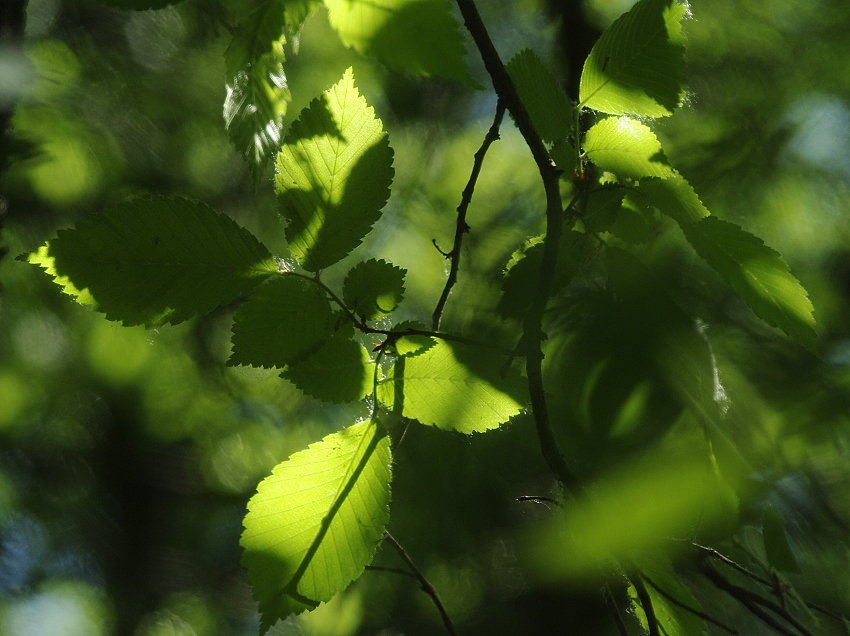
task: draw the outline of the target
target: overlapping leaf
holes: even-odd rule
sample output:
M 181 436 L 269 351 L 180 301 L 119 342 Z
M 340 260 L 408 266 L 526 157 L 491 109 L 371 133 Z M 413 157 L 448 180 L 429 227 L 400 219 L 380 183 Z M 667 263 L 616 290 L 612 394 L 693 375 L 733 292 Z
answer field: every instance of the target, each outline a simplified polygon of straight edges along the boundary
M 279 619 L 310 609 L 330 599 L 360 575 L 373 558 L 389 517 L 391 453 L 389 439 L 374 421 L 363 421 L 327 437 L 278 465 L 271 476 L 262 481 L 248 505 L 248 513 L 244 521 L 245 529 L 240 542 L 244 552 L 242 560 L 261 613 L 261 632 L 265 632 Z
M 109 319 L 122 321 L 126 326 L 142 324 L 152 327 L 167 323 L 175 324 L 197 315 L 202 315 L 251 291 L 277 270 L 277 265 L 265 247 L 252 235 L 229 218 L 203 204 L 180 198 L 157 197 L 140 199 L 81 221 L 72 229 L 58 231 L 56 237 L 26 259 L 47 269 L 66 290 L 83 302 L 91 303 Z
M 668 178 L 674 176 L 674 171 L 669 165 L 663 153 L 660 142 L 649 127 L 633 118 L 626 117 L 612 118 L 603 119 L 588 130 L 583 144 L 583 148 L 588 159 L 601 168 L 622 177 L 637 179 L 648 177 Z
M 436 345 L 436 341 L 433 337 L 422 335 L 415 335 L 412 334 L 399 337 L 395 340 L 395 349 L 397 354 L 401 356 L 412 356 L 420 354 Z M 428 328 L 423 324 L 413 321 L 404 321 L 393 326 L 392 331 L 399 332 L 404 332 L 410 330 L 417 330 L 424 331 Z
M 499 376 L 499 370 L 505 362 L 498 354 L 476 347 L 441 341 L 434 346 L 415 356 L 398 358 L 386 378 L 378 384 L 378 399 L 403 415 L 440 428 L 464 433 L 481 432 L 496 428 L 520 412 L 524 404 L 524 384 L 518 375 L 511 373 L 504 379 Z
M 350 270 L 344 282 L 343 291 L 343 296 L 346 306 L 356 314 L 370 320 L 391 312 L 401 303 L 404 295 L 404 278 L 407 271 L 382 260 L 371 259 L 360 263 Z
M 237 26 L 225 55 L 227 77 L 224 116 L 229 135 L 233 143 L 248 161 L 257 177 L 280 145 L 282 122 L 290 96 L 283 67 L 285 38 L 283 31 L 286 21 L 286 2 L 282 0 L 267 0 Z
M 393 179 L 392 152 L 380 121 L 355 87 L 352 70 L 348 69 L 340 82 L 310 104 L 291 127 L 277 159 L 276 189 L 283 216 L 289 220 L 286 236 L 293 254 L 307 271 L 317 271 L 335 263 L 357 247 L 379 217 L 389 195 L 389 187 Z
M 698 615 L 703 613 L 702 607 L 690 589 L 683 584 L 666 558 L 660 557 L 654 561 L 646 561 L 641 564 L 641 570 L 659 628 L 668 636 L 698 636 L 707 632 L 704 620 Z M 635 614 L 643 627 L 647 629 L 646 614 L 637 596 L 634 587 L 630 586 L 629 591 Z M 658 589 L 665 591 L 663 595 Z
M 306 394 L 319 399 L 335 403 L 352 402 L 363 398 L 373 390 L 374 367 L 366 350 L 353 339 L 352 328 L 342 329 L 326 340 L 319 350 L 300 362 L 292 365 L 282 374 Z
M 537 132 L 544 141 L 553 143 L 566 141 L 572 122 L 572 108 L 563 90 L 535 52 L 525 48 L 511 59 L 506 68 L 528 113 Z
M 694 223 L 710 215 L 709 211 L 703 204 L 690 184 L 683 178 L 677 175 L 675 177 L 662 180 L 658 179 L 649 179 L 642 181 L 639 185 L 639 191 L 646 201 L 654 206 L 680 224 L 687 223 Z
M 334 314 L 324 292 L 316 285 L 300 277 L 285 276 L 272 279 L 256 291 L 246 302 L 241 305 L 234 318 L 232 342 L 234 350 L 227 364 L 274 368 L 281 368 L 301 361 L 316 352 L 333 333 Z
M 385 64 L 416 76 L 440 76 L 459 80 L 473 86 L 477 86 L 469 71 L 464 58 L 466 52 L 459 26 L 451 13 L 449 3 L 444 0 L 325 0 L 330 22 L 345 44 L 353 47 L 362 54 L 373 56 Z
M 684 96 L 684 49 L 681 22 L 688 8 L 676 0 L 641 0 L 628 12 L 616 20 L 597 41 L 585 62 L 580 82 L 580 104 L 612 115 L 631 114 L 640 116 L 655 117 L 670 115 L 681 103 Z

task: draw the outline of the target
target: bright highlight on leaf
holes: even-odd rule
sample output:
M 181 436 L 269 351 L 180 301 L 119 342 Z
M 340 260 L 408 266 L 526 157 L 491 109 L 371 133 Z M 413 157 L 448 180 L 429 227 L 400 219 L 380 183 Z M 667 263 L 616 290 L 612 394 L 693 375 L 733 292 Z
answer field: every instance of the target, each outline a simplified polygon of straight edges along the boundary
M 343 291 L 343 296 L 346 306 L 356 314 L 370 320 L 391 312 L 400 304 L 404 296 L 404 278 L 407 271 L 382 260 L 371 259 L 357 265 L 349 271 L 344 282 Z
M 680 105 L 684 97 L 684 43 L 680 23 L 687 13 L 687 6 L 675 0 L 641 0 L 628 12 L 616 20 L 597 41 L 585 62 L 580 82 L 580 105 L 613 115 L 630 114 L 649 117 L 669 116 Z
M 564 91 L 534 51 L 525 48 L 511 59 L 506 68 L 529 115 L 536 130 L 543 140 L 550 143 L 565 142 L 572 123 L 572 108 Z
M 204 204 L 180 198 L 155 197 L 136 200 L 79 222 L 73 229 L 63 230 L 36 253 L 29 255 L 27 261 L 45 268 L 72 296 L 106 314 L 107 319 L 121 321 L 127 326 L 143 324 L 151 328 L 167 323 L 176 324 L 197 315 L 202 315 L 251 291 L 277 270 L 276 264 L 266 248 L 256 238 L 225 215 L 216 212 Z
M 395 351 L 400 356 L 412 356 L 417 355 L 435 346 L 437 342 L 433 337 L 421 335 L 404 335 L 395 339 Z M 409 330 L 419 330 L 424 331 L 428 329 L 424 324 L 412 321 L 404 321 L 393 326 L 391 331 L 402 332 Z
M 282 0 L 267 0 L 237 27 L 225 55 L 227 77 L 224 116 L 230 139 L 249 163 L 256 179 L 280 144 L 283 116 L 286 112 L 287 102 L 291 99 L 283 66 L 285 37 L 282 32 L 286 21 L 286 3 Z
M 390 440 L 374 421 L 364 421 L 330 435 L 278 465 L 271 476 L 262 481 L 248 505 L 248 513 L 244 520 L 245 529 L 240 542 L 244 550 L 242 560 L 261 613 L 261 633 L 265 633 L 279 619 L 314 608 L 320 603 L 328 601 L 360 575 L 373 558 L 389 517 L 391 465 Z
M 440 76 L 458 80 L 476 88 L 477 84 L 470 74 L 464 58 L 466 52 L 459 26 L 450 10 L 451 5 L 444 0 L 325 0 L 330 22 L 344 43 L 365 55 L 373 56 L 385 64 L 416 76 Z
M 378 384 L 378 399 L 403 415 L 438 428 L 466 433 L 481 432 L 496 428 L 520 412 L 524 405 L 525 386 L 518 374 L 509 373 L 506 379 L 499 377 L 499 370 L 505 363 L 500 355 L 475 347 L 440 341 L 435 346 L 415 356 L 398 358 L 386 378 Z
M 349 68 L 339 82 L 303 110 L 298 120 L 293 123 L 277 158 L 276 188 L 282 215 L 290 222 L 285 232 L 292 253 L 307 271 L 318 271 L 336 263 L 356 247 L 378 219 L 388 198 L 393 175 L 392 161 L 393 155 L 381 123 L 354 85 L 353 71 Z
M 361 399 L 373 391 L 374 379 L 374 367 L 366 350 L 353 339 L 351 328 L 341 330 L 325 341 L 319 350 L 301 362 L 292 365 L 282 374 L 306 394 L 321 400 L 336 403 L 353 402 Z
M 316 352 L 333 332 L 334 313 L 324 292 L 314 283 L 296 276 L 281 276 L 271 280 L 257 290 L 237 311 L 232 329 L 233 353 L 228 361 L 228 365 L 249 365 L 257 367 L 280 368 L 299 362 Z
M 638 565 L 651 601 L 657 622 L 662 632 L 668 636 L 696 636 L 707 633 L 705 622 L 695 613 L 702 613 L 703 609 L 691 590 L 682 583 L 666 557 L 662 555 L 656 555 L 653 560 L 646 559 Z M 643 627 L 647 629 L 646 615 L 633 586 L 629 586 L 629 592 L 635 614 Z M 666 596 L 658 591 L 658 587 L 665 592 Z M 685 607 L 690 608 L 689 612 Z
M 611 118 L 602 120 L 587 131 L 583 145 L 587 158 L 602 169 L 626 178 L 637 179 L 648 177 L 668 178 L 674 176 L 675 172 L 667 162 L 658 139 L 648 126 L 634 119 L 627 117 Z

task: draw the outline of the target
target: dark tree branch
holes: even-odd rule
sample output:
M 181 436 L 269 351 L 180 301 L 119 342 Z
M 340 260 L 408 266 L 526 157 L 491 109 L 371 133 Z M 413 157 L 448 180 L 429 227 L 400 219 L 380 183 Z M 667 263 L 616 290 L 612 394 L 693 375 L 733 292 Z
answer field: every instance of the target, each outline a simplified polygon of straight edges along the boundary
M 713 618 L 707 614 L 701 611 L 691 607 L 675 598 L 664 590 L 659 586 L 643 572 L 639 572 L 640 577 L 642 578 L 652 587 L 669 601 L 680 608 L 697 616 L 705 621 L 713 624 L 733 635 L 739 635 L 738 631 Z
M 432 330 L 439 330 L 442 316 L 445 306 L 452 289 L 456 282 L 460 265 L 462 243 L 465 233 L 471 229 L 466 221 L 467 211 L 487 152 L 492 143 L 499 139 L 499 131 L 505 111 L 505 104 L 498 99 L 494 120 L 485 136 L 481 146 L 475 154 L 472 171 L 468 181 L 462 193 L 461 201 L 457 209 L 457 218 L 455 235 L 452 250 L 447 253 L 443 252 L 434 241 L 435 247 L 451 261 L 449 275 L 441 295 L 432 316 Z
M 399 568 L 388 567 L 368 565 L 364 568 L 369 571 L 384 572 L 391 573 L 411 578 L 418 581 L 417 577 L 413 572 Z
M 386 539 L 393 547 L 404 561 L 419 584 L 421 589 L 429 596 L 440 614 L 447 631 L 453 636 L 457 636 L 456 630 L 441 601 L 435 589 L 418 568 L 415 564 L 402 545 L 386 530 L 384 534 Z
M 546 198 L 546 230 L 540 274 L 534 299 L 523 323 L 523 337 L 519 348 L 526 354 L 526 369 L 533 414 L 543 456 L 556 476 L 574 496 L 579 496 L 582 490 L 578 481 L 561 456 L 550 423 L 542 376 L 543 354 L 541 344 L 544 337 L 542 326 L 543 316 L 551 291 L 557 264 L 564 215 L 560 193 L 559 174 L 517 93 L 516 89 L 498 54 L 473 0 L 456 0 L 465 23 L 480 53 L 499 99 L 511 113 L 518 128 L 530 150 L 540 173 Z

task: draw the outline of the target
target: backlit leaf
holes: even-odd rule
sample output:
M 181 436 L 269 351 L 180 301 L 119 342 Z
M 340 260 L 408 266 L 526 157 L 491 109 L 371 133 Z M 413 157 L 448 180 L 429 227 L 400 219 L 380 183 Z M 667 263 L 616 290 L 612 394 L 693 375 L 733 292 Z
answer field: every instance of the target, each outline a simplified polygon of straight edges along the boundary
M 292 253 L 307 271 L 317 271 L 335 263 L 357 247 L 379 217 L 388 197 L 393 175 L 392 160 L 393 154 L 380 121 L 355 87 L 352 69 L 348 69 L 341 80 L 303 110 L 288 132 L 283 147 L 277 157 L 276 189 L 282 214 L 290 221 L 285 233 Z
M 261 614 L 261 633 L 265 632 L 279 619 L 314 608 L 321 602 L 326 602 L 360 575 L 373 558 L 389 517 L 391 453 L 389 439 L 375 421 L 364 421 L 330 435 L 278 465 L 270 476 L 261 482 L 256 493 L 250 500 L 240 543 L 244 550 L 242 560 Z
M 511 59 L 506 68 L 529 115 L 536 130 L 544 141 L 552 143 L 566 141 L 572 122 L 572 108 L 564 91 L 534 51 L 525 48 Z
M 466 52 L 459 26 L 450 11 L 451 5 L 445 0 L 325 0 L 330 22 L 344 43 L 365 55 L 373 56 L 385 64 L 416 76 L 439 76 L 456 79 L 475 87 L 476 83 L 470 74 L 464 58 Z
M 638 179 L 646 177 L 658 177 L 665 178 L 674 176 L 674 172 L 667 162 L 657 138 L 648 126 L 632 118 L 626 117 L 612 118 L 601 120 L 587 131 L 583 146 L 587 158 L 602 169 L 623 177 Z
M 404 296 L 404 278 L 407 271 L 382 260 L 370 259 L 355 266 L 347 274 L 343 287 L 343 296 L 346 306 L 357 315 L 370 320 L 391 312 L 400 304 Z
M 696 222 L 706 217 L 710 214 L 690 184 L 682 176 L 676 175 L 675 177 L 666 179 L 645 179 L 639 185 L 639 196 L 636 200 L 643 199 L 650 204 L 655 206 L 663 213 L 674 219 L 679 224 Z
M 437 341 L 433 337 L 422 335 L 405 335 L 395 339 L 395 349 L 397 354 L 401 356 L 412 356 L 420 354 L 436 345 Z M 399 332 L 403 332 L 407 330 L 420 330 L 424 331 L 428 329 L 424 324 L 412 321 L 404 321 L 393 326 L 392 331 Z
M 524 384 L 518 374 L 509 373 L 505 380 L 500 377 L 499 370 L 504 364 L 503 357 L 491 351 L 467 345 L 439 341 L 435 346 L 415 356 L 398 358 L 387 376 L 378 384 L 378 399 L 403 415 L 440 428 L 464 433 L 481 432 L 497 427 L 519 413 L 524 405 Z
M 228 361 L 228 365 L 251 365 L 256 367 L 281 368 L 301 361 L 316 352 L 333 332 L 334 314 L 325 293 L 315 284 L 302 278 L 293 276 L 284 276 L 274 278 L 258 289 L 237 311 L 232 329 L 233 353 Z
M 684 42 L 680 23 L 687 14 L 687 7 L 676 0 L 641 0 L 628 12 L 616 20 L 597 41 L 585 62 L 580 82 L 580 105 L 611 114 L 631 114 L 640 116 L 655 117 L 670 115 L 681 103 L 684 97 Z
M 335 403 L 352 402 L 362 399 L 373 390 L 374 381 L 374 367 L 366 350 L 354 340 L 351 327 L 339 331 L 325 341 L 321 348 L 301 362 L 290 365 L 282 375 L 289 380 L 305 393 L 318 399 Z
M 62 230 L 40 250 L 28 256 L 27 260 L 44 268 L 72 295 L 106 314 L 107 319 L 121 321 L 127 326 L 142 324 L 153 327 L 167 323 L 176 324 L 197 315 L 202 315 L 251 291 L 277 270 L 277 265 L 265 247 L 251 234 L 228 217 L 203 204 L 180 198 L 157 197 L 140 199 L 82 220 L 72 229 Z

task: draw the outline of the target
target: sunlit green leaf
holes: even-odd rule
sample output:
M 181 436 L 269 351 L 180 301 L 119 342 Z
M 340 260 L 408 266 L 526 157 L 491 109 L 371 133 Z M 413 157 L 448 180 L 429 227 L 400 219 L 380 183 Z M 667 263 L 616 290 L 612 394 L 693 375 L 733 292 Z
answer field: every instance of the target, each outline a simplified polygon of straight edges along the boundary
M 373 558 L 389 516 L 391 455 L 389 439 L 374 421 L 364 421 L 330 435 L 278 465 L 271 476 L 262 481 L 248 505 L 248 513 L 244 521 L 245 530 L 240 542 L 244 550 L 242 560 L 261 613 L 261 632 L 265 632 L 279 619 L 314 608 L 321 602 L 326 602 L 360 575 Z
M 768 504 L 763 511 L 763 535 L 765 552 L 770 565 L 780 571 L 800 573 L 800 569 L 788 541 L 784 519 L 772 505 Z
M 374 367 L 366 350 L 352 338 L 352 328 L 342 329 L 326 340 L 317 351 L 302 361 L 289 366 L 282 375 L 289 380 L 305 393 L 318 399 L 334 403 L 353 402 L 363 398 L 373 390 Z
M 580 105 L 611 114 L 631 114 L 640 116 L 655 117 L 670 115 L 681 103 L 684 97 L 684 42 L 680 23 L 687 13 L 687 6 L 675 0 L 641 0 L 628 12 L 616 20 L 597 41 L 585 62 L 580 83 Z
M 652 607 L 659 627 L 666 636 L 698 636 L 706 633 L 705 621 L 696 614 L 704 611 L 691 590 L 683 584 L 666 558 L 657 557 L 651 560 L 645 559 L 639 564 L 642 577 L 652 603 Z M 634 587 L 630 585 L 629 592 L 635 614 L 645 630 L 648 628 L 645 611 L 637 597 Z M 692 611 L 683 608 L 689 607 Z
M 680 224 L 696 222 L 703 218 L 708 217 L 710 213 L 702 203 L 691 185 L 681 176 L 677 175 L 671 178 L 663 179 L 647 179 L 640 182 L 639 187 L 639 195 L 635 197 L 635 201 L 643 201 L 656 207 L 663 213 L 671 217 Z
M 444 0 L 325 0 L 330 22 L 345 44 L 353 47 L 362 54 L 373 56 L 388 65 L 416 76 L 440 76 L 458 80 L 473 86 L 478 86 L 470 74 L 464 58 L 466 52 L 459 26 L 450 11 L 451 5 Z
M 764 244 L 762 240 L 732 223 L 707 216 L 698 222 L 680 224 L 685 236 L 698 254 L 729 283 L 732 288 L 741 296 L 754 313 L 771 325 L 777 327 L 802 344 L 812 348 L 816 340 L 815 323 L 812 305 L 805 290 L 790 272 L 788 266 L 778 253 Z
M 524 384 L 518 375 L 511 373 L 504 379 L 500 377 L 499 370 L 504 364 L 503 357 L 491 351 L 477 347 L 439 341 L 435 346 L 415 356 L 398 358 L 387 376 L 378 384 L 378 399 L 403 415 L 440 428 L 464 433 L 481 432 L 497 427 L 519 413 L 524 405 Z
M 665 178 L 674 176 L 674 171 L 669 165 L 663 153 L 660 142 L 648 126 L 632 118 L 626 117 L 611 117 L 600 121 L 587 131 L 584 141 L 583 148 L 588 159 L 601 168 L 622 177 L 637 179 L 648 177 L 658 177 Z
M 407 271 L 382 260 L 370 259 L 357 265 L 348 272 L 343 287 L 343 296 L 346 306 L 357 315 L 372 320 L 383 314 L 387 314 L 393 311 L 401 302 L 404 296 L 404 278 Z
M 197 315 L 202 315 L 251 291 L 277 270 L 277 265 L 265 247 L 251 234 L 228 217 L 203 204 L 180 198 L 157 197 L 140 199 L 82 220 L 72 229 L 62 230 L 40 250 L 28 256 L 27 260 L 46 269 L 66 291 L 81 301 L 105 313 L 107 318 L 131 325 L 144 324 L 151 328 L 166 323 L 176 324 Z
M 511 59 L 506 68 L 528 113 L 537 132 L 544 141 L 553 143 L 566 141 L 572 122 L 572 108 L 564 91 L 533 50 L 523 49 Z
M 435 346 L 437 341 L 433 337 L 422 335 L 404 335 L 396 339 L 394 345 L 396 353 L 401 356 L 412 356 L 417 355 Z M 403 332 L 407 330 L 428 330 L 424 324 L 412 321 L 404 321 L 393 326 L 392 331 L 399 332 Z
M 304 109 L 287 134 L 284 145 L 277 158 L 276 188 L 282 214 L 290 222 L 285 232 L 292 253 L 307 271 L 317 271 L 335 263 L 357 247 L 379 217 L 388 197 L 393 175 L 392 161 L 393 155 L 381 122 L 356 89 L 352 70 L 348 69 L 339 82 Z
M 317 351 L 333 332 L 334 314 L 325 293 L 316 285 L 305 279 L 293 276 L 285 276 L 272 279 L 258 289 L 237 311 L 232 329 L 233 352 L 227 364 L 274 368 L 281 368 L 301 361 Z
M 225 55 L 227 77 L 224 116 L 228 132 L 233 143 L 248 161 L 255 175 L 259 175 L 280 145 L 282 122 L 290 95 L 283 67 L 285 38 L 283 31 L 286 20 L 284 0 L 267 0 L 237 26 Z

